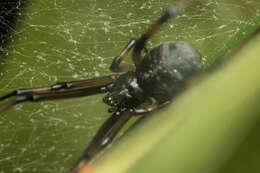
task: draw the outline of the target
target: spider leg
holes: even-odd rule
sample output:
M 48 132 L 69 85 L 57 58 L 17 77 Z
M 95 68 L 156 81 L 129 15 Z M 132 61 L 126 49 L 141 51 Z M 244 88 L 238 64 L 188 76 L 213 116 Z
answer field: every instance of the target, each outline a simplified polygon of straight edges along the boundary
M 141 53 L 145 48 L 145 46 L 148 40 L 157 32 L 161 25 L 165 23 L 171 18 L 176 16 L 178 12 L 178 8 L 171 7 L 173 8 L 169 8 L 154 24 L 143 34 L 141 36 L 136 42 L 133 52 L 133 54 L 132 58 L 135 64 L 136 68 L 138 68 L 142 60 Z
M 0 112 L 1 112 L 16 104 L 29 101 L 33 102 L 50 100 L 63 99 L 69 98 L 82 97 L 107 92 L 107 88 L 105 87 L 108 85 L 102 85 L 100 86 L 92 87 L 76 89 L 74 90 L 70 90 L 58 92 L 53 92 L 35 93 L 30 93 L 16 96 L 14 99 L 0 106 Z
M 110 70 L 113 72 L 124 72 L 133 71 L 134 69 L 132 65 L 126 64 L 120 65 L 120 63 L 121 63 L 123 59 L 133 47 L 135 45 L 136 41 L 135 39 L 130 39 L 130 40 L 127 44 L 121 51 L 119 55 L 115 57 L 110 67 Z
M 152 105 L 151 99 L 147 99 L 146 101 L 135 109 L 131 109 L 124 112 L 118 115 L 117 116 L 117 112 L 116 112 L 108 119 L 106 121 L 99 130 L 85 151 L 83 155 L 76 165 L 72 170 L 73 173 L 77 173 L 84 172 L 84 170 L 88 170 L 91 169 L 91 165 L 89 164 L 90 160 L 109 144 L 110 144 L 115 137 L 118 133 L 121 128 L 125 125 L 132 116 L 142 114 L 148 113 L 152 111 L 154 111 L 162 107 L 167 105 L 169 102 L 165 102 L 160 104 Z
M 171 101 L 165 101 L 165 102 L 153 104 L 154 105 L 149 105 L 141 107 L 135 108 L 133 110 L 134 115 L 143 115 L 157 110 L 168 105 L 170 102 Z
M 132 58 L 134 62 L 136 67 L 138 67 L 142 60 L 141 53 L 142 50 L 147 50 L 145 47 L 147 41 L 158 29 L 162 24 L 168 21 L 171 17 L 175 17 L 177 13 L 177 8 L 170 8 L 170 9 L 166 11 L 166 13 L 159 18 L 159 20 L 150 27 L 147 32 L 142 35 L 141 36 L 138 40 L 134 39 L 130 39 L 130 40 L 127 44 L 122 50 L 119 55 L 115 57 L 110 67 L 110 70 L 113 72 L 125 72 L 132 71 L 134 70 L 133 66 L 132 66 L 128 64 L 120 65 L 123 59 L 132 48 L 134 47 L 133 55 Z
M 129 111 L 124 111 L 126 112 L 121 112 L 118 116 L 116 112 L 108 119 L 106 121 L 99 130 L 89 145 L 86 149 L 83 155 L 77 164 L 73 169 L 72 172 L 74 173 L 78 173 L 85 169 L 88 165 L 89 161 L 104 148 L 109 144 L 110 144 L 115 137 L 118 133 L 120 129 L 124 126 L 133 115 L 133 113 Z
M 106 92 L 107 90 L 106 86 L 114 81 L 118 76 L 119 75 L 112 75 L 108 76 L 85 80 L 76 81 L 64 82 L 57 83 L 50 86 L 45 87 L 33 88 L 26 88 L 18 89 L 12 92 L 1 97 L 0 96 L 0 101 L 2 101 L 11 97 L 15 97 L 14 99 L 0 106 L 0 112 L 1 112 L 16 104 L 27 101 L 31 101 L 33 102 L 47 100 L 61 99 L 86 96 Z
M 44 93 L 61 90 L 63 89 L 68 90 L 66 89 L 71 89 L 84 87 L 88 87 L 106 84 L 114 81 L 118 76 L 119 75 L 112 75 L 108 76 L 91 79 L 75 81 L 63 82 L 56 83 L 50 86 L 35 88 L 24 88 L 18 89 L 7 94 L 1 97 L 0 96 L 0 101 L 1 101 L 10 97 L 15 96 L 22 95 L 30 93 Z

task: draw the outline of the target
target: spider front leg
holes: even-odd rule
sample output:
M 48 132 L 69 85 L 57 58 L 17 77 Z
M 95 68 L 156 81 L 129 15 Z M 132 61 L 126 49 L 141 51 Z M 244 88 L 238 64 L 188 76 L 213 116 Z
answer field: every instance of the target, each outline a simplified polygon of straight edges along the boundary
M 99 130 L 89 145 L 86 149 L 83 155 L 76 165 L 72 170 L 73 173 L 78 173 L 83 172 L 88 169 L 89 165 L 89 161 L 105 148 L 108 144 L 110 144 L 115 137 L 123 126 L 124 126 L 133 115 L 133 113 L 128 110 L 124 112 L 120 112 L 120 114 L 115 113 L 108 119 L 105 122 Z
M 64 82 L 60 82 L 52 85 L 50 86 L 35 88 L 26 88 L 18 89 L 12 92 L 1 97 L 0 96 L 0 101 L 6 100 L 7 99 L 11 97 L 15 97 L 14 99 L 0 106 L 0 112 L 1 112 L 16 104 L 27 101 L 31 101 L 33 102 L 47 100 L 61 99 L 86 96 L 101 93 L 103 93 L 107 91 L 106 86 L 114 81 L 118 76 L 119 75 L 109 75 L 111 76 L 107 76 L 98 78 L 76 81 Z
M 72 170 L 72 173 L 80 173 L 90 169 L 91 165 L 89 163 L 91 160 L 109 144 L 110 144 L 115 137 L 123 126 L 125 125 L 132 116 L 142 114 L 148 113 L 156 110 L 167 105 L 169 101 L 164 102 L 164 103 L 153 105 L 151 100 L 147 99 L 145 102 L 135 108 L 122 112 L 120 112 L 119 116 L 117 111 L 108 119 L 106 121 L 99 130 L 85 151 L 83 155 L 76 165 Z

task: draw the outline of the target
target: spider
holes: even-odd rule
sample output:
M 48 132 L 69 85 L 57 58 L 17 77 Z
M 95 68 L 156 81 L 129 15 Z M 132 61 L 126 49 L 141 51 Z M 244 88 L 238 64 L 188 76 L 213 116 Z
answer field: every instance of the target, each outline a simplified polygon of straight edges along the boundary
M 162 24 L 166 22 L 171 18 L 176 16 L 179 10 L 178 8 L 169 8 L 148 30 L 137 39 L 131 39 L 122 50 L 119 55 L 114 58 L 112 63 L 109 69 L 116 74 L 84 80 L 65 82 L 60 82 L 47 87 L 29 88 L 18 89 L 1 97 L 0 101 L 15 97 L 0 106 L 0 113 L 12 106 L 23 102 L 30 101 L 35 102 L 40 101 L 80 97 L 104 93 L 108 94 L 103 98 L 103 102 L 111 106 L 108 110 L 112 115 L 102 125 L 86 149 L 74 170 L 79 170 L 83 165 L 87 163 L 98 153 L 105 147 L 110 144 L 121 128 L 130 118 L 136 115 L 143 115 L 152 112 L 169 104 L 176 94 L 178 94 L 185 86 L 187 80 L 201 70 L 201 55 L 195 48 L 184 42 L 169 42 L 161 44 L 148 51 L 145 46 L 150 37 L 154 35 Z M 133 52 L 132 59 L 135 65 L 125 64 L 120 64 L 132 48 Z M 146 54 L 142 57 L 143 50 Z

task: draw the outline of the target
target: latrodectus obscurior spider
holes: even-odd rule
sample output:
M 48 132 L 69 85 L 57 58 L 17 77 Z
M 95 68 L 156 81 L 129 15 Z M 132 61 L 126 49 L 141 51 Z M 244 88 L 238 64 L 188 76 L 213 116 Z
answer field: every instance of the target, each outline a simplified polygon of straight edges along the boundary
M 179 8 L 171 8 L 162 15 L 157 22 L 150 27 L 151 28 L 138 39 L 131 39 L 118 56 L 115 57 L 110 67 L 111 71 L 116 73 L 125 72 L 121 74 L 117 74 L 91 79 L 67 82 L 62 82 L 46 87 L 18 89 L 0 98 L 0 102 L 13 96 L 15 98 L 0 106 L 0 112 L 5 110 L 14 105 L 22 102 L 29 101 L 35 102 L 39 101 L 61 99 L 87 96 L 97 94 L 108 93 L 102 100 L 111 107 L 107 110 L 113 115 L 105 121 L 85 151 L 77 166 L 74 170 L 80 169 L 81 165 L 88 162 L 91 159 L 101 150 L 111 142 L 121 128 L 132 116 L 149 113 L 162 107 L 168 104 L 176 94 L 178 94 L 185 86 L 187 80 L 201 70 L 201 56 L 199 52 L 187 43 L 181 42 L 170 42 L 161 44 L 153 48 L 149 52 L 145 47 L 146 43 L 151 36 L 157 31 L 160 26 L 172 17 L 176 16 Z M 120 64 L 123 59 L 133 47 L 133 54 L 132 58 L 134 62 L 135 67 L 127 64 Z M 145 50 L 146 54 L 143 58 L 141 54 Z

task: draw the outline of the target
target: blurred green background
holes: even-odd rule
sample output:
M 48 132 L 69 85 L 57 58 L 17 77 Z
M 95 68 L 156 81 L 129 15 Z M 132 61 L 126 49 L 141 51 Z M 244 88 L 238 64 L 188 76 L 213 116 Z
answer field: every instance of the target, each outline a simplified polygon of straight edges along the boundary
M 48 85 L 60 81 L 67 81 L 97 77 L 110 73 L 108 68 L 114 56 L 118 54 L 130 38 L 140 36 L 167 7 L 178 2 L 173 0 L 142 0 L 138 1 L 124 0 L 113 0 L 109 1 L 101 0 L 76 0 L 59 1 L 53 0 L 31 1 L 27 0 L 21 11 L 20 15 L 15 26 L 9 26 L 12 33 L 8 44 L 3 47 L 0 62 L 0 91 L 1 95 L 20 87 L 34 87 Z M 107 106 L 102 103 L 102 95 L 76 99 L 36 103 L 27 103 L 16 106 L 1 114 L 0 119 L 0 172 L 63 172 L 69 169 L 80 156 L 91 139 L 104 120 L 108 117 Z M 260 20 L 260 3 L 256 0 L 249 1 L 239 0 L 202 0 L 187 9 L 176 18 L 161 28 L 160 32 L 148 43 L 148 49 L 162 42 L 181 40 L 190 43 L 200 51 L 203 56 L 204 67 L 208 68 L 219 58 L 223 58 L 235 47 L 259 26 Z M 237 162 L 241 167 L 246 163 L 239 158 L 256 157 L 251 150 L 241 149 L 224 170 L 232 170 L 237 167 Z M 242 144 L 251 149 L 251 139 L 258 137 L 253 137 Z M 254 145 L 260 140 L 255 140 Z M 250 166 L 251 162 L 246 164 Z

